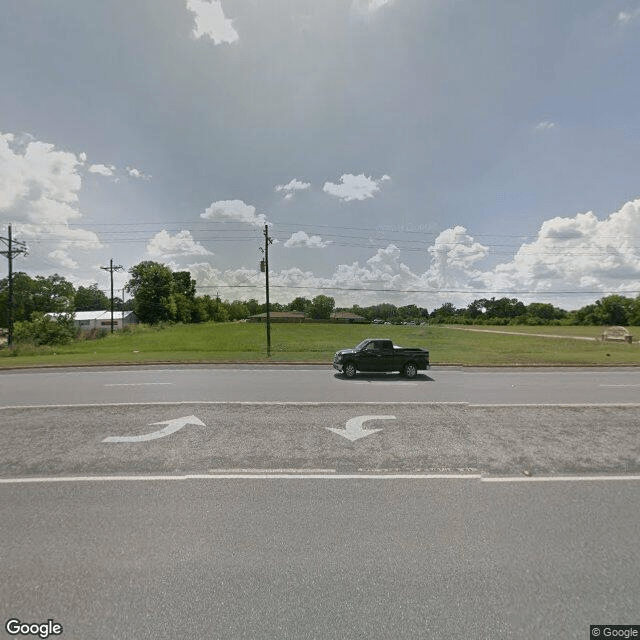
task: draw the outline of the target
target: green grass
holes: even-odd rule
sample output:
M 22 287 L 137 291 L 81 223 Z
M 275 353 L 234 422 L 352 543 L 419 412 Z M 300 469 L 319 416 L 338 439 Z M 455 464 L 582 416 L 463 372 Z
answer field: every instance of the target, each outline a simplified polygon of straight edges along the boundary
M 390 326 L 315 324 L 271 324 L 272 357 L 266 358 L 266 328 L 263 324 L 240 323 L 208 323 L 198 325 L 178 325 L 155 327 L 141 326 L 130 332 L 110 334 L 100 339 L 78 341 L 66 346 L 37 348 L 18 345 L 15 350 L 0 349 L 0 368 L 20 366 L 41 366 L 161 362 L 272 362 L 295 361 L 330 363 L 336 350 L 353 346 L 366 337 L 388 338 L 403 346 L 425 347 L 430 350 L 432 364 L 498 365 L 565 364 L 603 365 L 608 364 L 625 364 L 640 365 L 640 347 L 638 343 L 630 344 L 538 337 L 542 333 L 595 336 L 602 333 L 602 327 L 473 327 L 498 331 L 514 331 L 532 334 L 527 336 L 457 330 L 440 326 Z M 634 336 L 640 336 L 640 328 L 630 328 Z

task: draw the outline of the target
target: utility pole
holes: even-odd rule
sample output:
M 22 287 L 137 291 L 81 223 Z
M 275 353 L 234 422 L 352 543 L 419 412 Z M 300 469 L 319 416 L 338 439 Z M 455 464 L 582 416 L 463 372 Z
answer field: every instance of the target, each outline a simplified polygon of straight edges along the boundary
M 114 330 L 114 293 L 113 272 L 116 271 L 123 270 L 123 267 L 119 265 L 114 267 L 113 263 L 113 259 L 110 259 L 110 267 L 99 267 L 103 270 L 110 272 L 111 290 L 111 334 Z
M 8 238 L 0 237 L 0 241 L 4 243 L 7 248 L 7 251 L 0 251 L 1 254 L 8 258 L 8 288 L 7 311 L 8 337 L 6 345 L 11 346 L 13 339 L 13 257 L 20 254 L 27 255 L 26 245 L 21 242 L 13 242 L 12 237 L 12 227 L 8 224 Z
M 269 289 L 269 271 L 268 248 L 273 241 L 268 234 L 268 225 L 265 224 L 264 230 L 265 242 L 264 253 L 265 257 L 263 261 L 261 261 L 261 270 L 265 272 L 266 278 L 266 317 L 267 339 L 267 356 L 271 357 L 271 345 L 270 322 L 270 312 Z

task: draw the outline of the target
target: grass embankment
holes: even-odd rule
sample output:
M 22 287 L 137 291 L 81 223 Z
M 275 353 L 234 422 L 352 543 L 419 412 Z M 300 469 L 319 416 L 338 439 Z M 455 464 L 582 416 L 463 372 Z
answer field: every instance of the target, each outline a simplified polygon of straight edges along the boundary
M 547 333 L 594 337 L 602 333 L 602 327 L 472 327 L 482 329 L 493 329 L 496 333 L 457 330 L 441 326 L 390 326 L 315 324 L 271 324 L 272 357 L 267 359 L 265 325 L 245 323 L 206 323 L 201 325 L 141 326 L 129 332 L 110 334 L 103 338 L 91 340 L 81 340 L 65 346 L 39 348 L 19 346 L 14 350 L 0 349 L 0 368 L 27 366 L 126 364 L 153 362 L 194 363 L 225 362 L 277 362 L 290 361 L 330 363 L 336 350 L 353 346 L 366 337 L 388 338 L 403 346 L 425 347 L 431 351 L 431 364 L 498 365 L 554 365 L 573 364 L 596 365 L 623 364 L 640 365 L 640 348 L 638 344 L 610 343 L 538 336 Z M 510 335 L 498 332 L 511 330 L 532 335 Z M 640 328 L 630 328 L 635 337 L 640 335 Z

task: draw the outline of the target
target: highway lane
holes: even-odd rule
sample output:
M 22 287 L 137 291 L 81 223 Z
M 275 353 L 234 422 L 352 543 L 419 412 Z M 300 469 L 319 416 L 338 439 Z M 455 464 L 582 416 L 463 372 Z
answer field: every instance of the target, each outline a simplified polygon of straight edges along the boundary
M 63 637 L 129 640 L 166 639 L 379 640 L 523 638 L 581 640 L 589 637 L 589 624 L 638 624 L 640 496 L 637 482 L 489 484 L 476 480 L 346 480 L 212 480 L 69 483 L 2 486 L 2 507 L 11 517 L 0 518 L 0 575 L 0 617 L 39 623 L 51 618 L 64 626 Z
M 640 368 L 513 368 L 509 369 L 436 367 L 410 381 L 393 374 L 361 374 L 354 380 L 347 380 L 327 366 L 209 366 L 97 368 L 50 370 L 17 370 L 0 372 L 0 406 L 18 406 L 142 402 L 213 401 L 296 401 L 368 402 L 375 401 L 466 402 L 476 404 L 557 404 L 588 403 L 605 404 L 638 403 L 640 396 Z

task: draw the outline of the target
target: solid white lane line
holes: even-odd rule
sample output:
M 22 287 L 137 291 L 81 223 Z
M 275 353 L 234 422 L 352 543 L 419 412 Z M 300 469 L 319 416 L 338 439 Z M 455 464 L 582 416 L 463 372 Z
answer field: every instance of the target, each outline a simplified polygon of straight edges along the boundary
M 596 408 L 600 407 L 613 408 L 640 408 L 640 403 L 626 403 L 613 402 L 609 403 L 521 403 L 505 404 L 499 403 L 491 404 L 478 404 L 468 403 L 469 408 Z
M 506 476 L 502 477 L 482 477 L 481 481 L 488 483 L 513 483 L 546 482 L 582 482 L 586 481 L 590 482 L 595 481 L 635 481 L 640 480 L 640 475 L 603 476 L 597 475 L 592 476 L 545 476 L 535 477 L 537 476 L 523 477 L 518 476 L 510 477 Z
M 41 405 L 10 405 L 0 406 L 0 410 L 17 409 L 85 408 L 94 407 L 124 407 L 190 405 L 223 406 L 229 405 L 252 406 L 320 406 L 335 405 L 342 406 L 346 405 L 359 406 L 363 405 L 386 406 L 406 405 L 411 406 L 457 406 L 468 405 L 468 402 L 440 402 L 418 401 L 222 401 L 196 400 L 194 401 L 156 401 L 152 402 L 98 403 Z
M 125 482 L 144 481 L 170 481 L 203 480 L 248 479 L 267 480 L 281 479 L 364 480 L 431 480 L 435 479 L 478 480 L 482 477 L 476 474 L 423 474 L 417 473 L 395 474 L 361 474 L 353 473 L 349 474 L 325 473 L 217 473 L 215 474 L 158 475 L 144 476 L 78 476 L 23 478 L 6 478 L 0 479 L 0 484 L 27 484 L 50 483 L 79 482 L 100 482 L 121 481 Z
M 598 386 L 603 387 L 640 387 L 640 383 L 636 384 L 601 384 Z
M 486 483 L 515 483 L 590 482 L 629 481 L 640 481 L 640 475 L 604 476 L 586 476 L 494 477 L 484 477 L 480 474 L 471 474 L 383 473 L 378 474 L 370 473 L 332 473 L 331 471 L 310 473 L 300 470 L 300 472 L 225 472 L 202 474 L 168 475 L 98 476 L 33 477 L 17 478 L 1 478 L 0 484 L 36 484 L 82 482 L 113 482 L 209 480 L 276 480 L 280 479 L 315 480 L 474 480 Z

